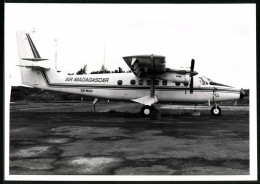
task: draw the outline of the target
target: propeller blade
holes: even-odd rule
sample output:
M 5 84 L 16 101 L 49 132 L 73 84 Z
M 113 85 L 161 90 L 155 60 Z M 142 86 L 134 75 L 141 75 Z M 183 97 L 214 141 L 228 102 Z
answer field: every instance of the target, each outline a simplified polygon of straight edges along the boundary
M 192 73 L 194 70 L 195 60 L 193 58 L 191 61 L 191 67 L 190 68 Z
M 190 93 L 193 93 L 193 77 L 192 75 L 190 82 Z
M 197 72 L 194 72 L 194 69 L 195 61 L 193 58 L 191 61 L 191 65 L 190 70 L 191 68 L 190 77 L 191 77 L 190 82 L 190 92 L 192 95 L 193 91 L 193 76 L 197 74 Z

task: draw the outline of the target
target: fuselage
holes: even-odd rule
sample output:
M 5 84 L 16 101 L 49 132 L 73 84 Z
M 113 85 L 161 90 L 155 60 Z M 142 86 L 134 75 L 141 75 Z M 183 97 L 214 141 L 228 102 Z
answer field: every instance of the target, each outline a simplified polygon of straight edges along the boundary
M 26 69 L 33 73 L 33 75 L 26 84 L 38 88 L 71 93 L 89 96 L 99 98 L 123 100 L 133 100 L 150 94 L 150 86 L 151 80 L 148 78 L 141 78 L 137 77 L 132 73 L 120 73 L 100 74 L 78 75 L 68 75 L 67 73 L 59 72 L 53 69 L 42 71 Z M 193 93 L 190 93 L 189 83 L 179 83 L 162 80 L 156 80 L 155 95 L 159 102 L 172 102 L 195 103 L 201 103 L 237 100 L 241 97 L 241 90 L 233 87 L 222 85 L 212 85 L 209 83 L 204 81 L 202 77 L 194 76 L 194 88 Z

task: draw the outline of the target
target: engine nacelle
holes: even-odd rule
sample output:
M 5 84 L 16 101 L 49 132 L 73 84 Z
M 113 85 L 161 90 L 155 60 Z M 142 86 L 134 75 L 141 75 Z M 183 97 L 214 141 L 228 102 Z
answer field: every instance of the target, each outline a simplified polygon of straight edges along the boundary
M 171 73 L 164 73 L 162 74 L 156 75 L 157 80 L 158 79 L 170 81 L 174 82 L 183 83 L 188 83 L 190 80 L 190 76 L 189 74 L 185 74 Z

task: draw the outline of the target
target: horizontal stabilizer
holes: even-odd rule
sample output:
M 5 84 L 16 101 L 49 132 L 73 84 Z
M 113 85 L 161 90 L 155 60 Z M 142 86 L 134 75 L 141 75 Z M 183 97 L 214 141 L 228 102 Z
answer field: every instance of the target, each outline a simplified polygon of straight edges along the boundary
M 35 61 L 35 62 L 40 61 L 48 60 L 49 59 L 39 58 L 21 58 L 22 60 Z
M 134 99 L 130 100 L 141 104 L 152 106 L 151 105 L 158 102 L 158 100 L 156 96 L 152 97 L 149 95 L 148 96 L 144 96 L 140 98 L 136 99 Z
M 24 67 L 37 70 L 48 70 L 51 68 L 47 67 L 34 65 L 18 65 L 16 66 L 23 67 Z

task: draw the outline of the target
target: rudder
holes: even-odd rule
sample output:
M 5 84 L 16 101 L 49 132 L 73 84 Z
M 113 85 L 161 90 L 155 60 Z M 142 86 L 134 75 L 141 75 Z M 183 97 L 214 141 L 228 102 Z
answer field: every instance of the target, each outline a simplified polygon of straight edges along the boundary
M 50 69 L 50 67 L 46 67 L 46 64 L 44 64 L 40 61 L 44 61 L 48 59 L 41 58 L 41 57 L 31 38 L 29 33 L 21 32 L 17 32 L 17 41 L 19 56 L 19 65 L 21 68 L 21 76 L 22 84 L 28 85 L 30 86 L 34 86 L 36 82 L 35 80 L 36 70 L 46 70 Z

